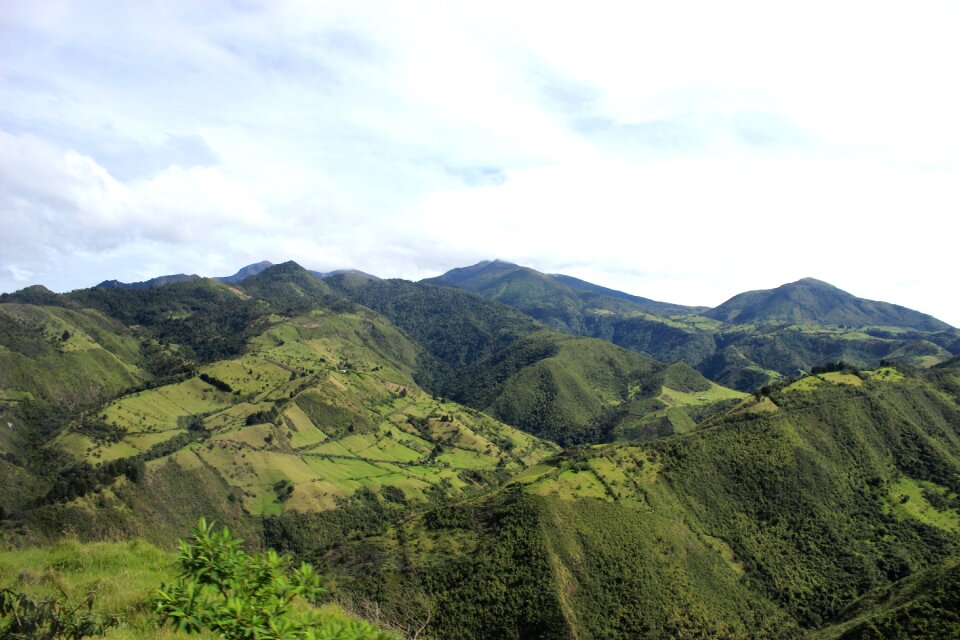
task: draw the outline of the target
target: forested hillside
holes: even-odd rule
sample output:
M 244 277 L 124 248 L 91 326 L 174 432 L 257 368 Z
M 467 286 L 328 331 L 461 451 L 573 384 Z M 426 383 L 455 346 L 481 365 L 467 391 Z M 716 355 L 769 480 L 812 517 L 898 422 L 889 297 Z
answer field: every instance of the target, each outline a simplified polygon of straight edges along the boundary
M 246 538 L 250 548 L 273 548 L 318 566 L 342 606 L 402 634 L 439 638 L 804 638 L 950 637 L 958 627 L 953 595 L 960 542 L 960 358 L 927 368 L 896 363 L 860 368 L 846 362 L 814 362 L 806 375 L 763 381 L 744 394 L 718 384 L 684 361 L 665 363 L 608 341 L 557 331 L 513 308 L 455 288 L 342 273 L 321 280 L 295 263 L 283 263 L 229 283 L 200 278 L 143 288 L 101 287 L 59 295 L 36 287 L 0 298 L 0 484 L 0 528 L 6 548 L 21 549 L 63 541 L 145 540 L 168 550 L 202 517 L 228 524 Z M 799 358 L 806 338 L 811 351 L 846 357 L 844 329 L 764 329 L 760 324 L 726 350 L 766 343 L 772 357 Z M 742 382 L 755 363 L 725 370 Z M 17 550 L 1 567 L 21 566 Z
M 401 609 L 414 603 L 434 613 L 433 634 L 456 638 L 465 628 L 473 638 L 492 628 L 499 637 L 710 638 L 800 637 L 839 616 L 898 630 L 909 619 L 916 629 L 957 630 L 945 584 L 960 548 L 960 444 L 958 395 L 927 376 L 904 376 L 889 368 L 864 376 L 826 374 L 771 391 L 704 429 L 650 443 L 571 450 L 519 475 L 504 491 L 433 511 L 363 545 L 374 545 L 359 563 L 352 547 L 316 558 L 366 598 L 384 598 Z M 937 573 L 912 581 L 908 596 L 912 609 L 895 611 L 882 590 L 906 590 L 894 582 L 930 569 Z M 956 384 L 957 368 L 937 372 Z M 926 622 L 920 612 L 926 602 L 935 603 Z M 384 576 L 371 582 L 371 570 Z

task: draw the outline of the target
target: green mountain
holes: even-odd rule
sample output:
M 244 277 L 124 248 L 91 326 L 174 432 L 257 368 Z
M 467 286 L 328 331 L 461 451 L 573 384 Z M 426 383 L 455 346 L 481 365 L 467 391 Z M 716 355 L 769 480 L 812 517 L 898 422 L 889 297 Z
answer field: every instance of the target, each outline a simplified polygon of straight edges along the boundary
M 0 498 L 0 513 L 15 518 L 20 535 L 38 539 L 54 536 L 66 525 L 83 538 L 138 534 L 166 544 L 201 515 L 223 519 L 251 533 L 263 517 L 306 512 L 378 512 L 376 523 L 420 505 L 492 486 L 553 452 L 557 448 L 473 410 L 424 392 L 411 377 L 424 350 L 375 312 L 339 297 L 293 262 L 272 267 L 234 287 L 208 280 L 143 290 L 95 289 L 58 297 L 69 308 L 0 304 L 4 342 L 2 413 L 12 426 L 0 439 L 0 477 L 23 487 Z M 235 335 L 216 345 L 202 339 L 225 319 L 237 322 Z M 104 317 L 103 311 L 79 307 L 81 300 L 93 303 L 130 323 Z
M 667 365 L 600 340 L 571 336 L 551 331 L 540 331 L 524 337 L 490 357 L 460 371 L 447 389 L 451 397 L 531 433 L 564 445 L 602 442 L 618 438 L 650 438 L 693 429 L 699 421 L 744 395 L 710 382 L 683 362 Z
M 957 633 L 954 568 L 960 545 L 960 397 L 956 392 L 960 371 L 954 366 L 931 375 L 908 376 L 889 368 L 858 377 L 841 371 L 805 379 L 743 404 L 705 428 L 648 443 L 571 450 L 517 475 L 504 490 L 425 513 L 381 535 L 317 556 L 307 541 L 301 551 L 321 563 L 356 597 L 373 598 L 398 615 L 417 615 L 430 620 L 430 637 L 653 638 L 796 638 L 823 628 L 824 637 L 836 637 L 834 621 L 869 621 L 860 627 L 889 630 L 846 637 L 915 637 L 888 633 L 911 621 L 914 629 L 935 629 L 949 637 Z M 891 591 L 911 607 L 907 612 L 887 595 Z M 909 591 L 897 580 L 916 575 Z
M 462 288 L 508 305 L 568 334 L 598 338 L 665 362 L 684 361 L 717 383 L 747 392 L 782 377 L 798 375 L 820 365 L 841 360 L 863 367 L 875 367 L 882 359 L 919 366 L 931 366 L 960 353 L 960 332 L 929 316 L 894 305 L 860 299 L 827 284 L 809 278 L 774 290 L 743 293 L 713 310 L 655 302 L 565 276 L 543 274 L 525 267 L 494 261 L 457 269 L 427 281 Z
M 736 398 L 736 393 L 713 384 L 688 367 L 668 366 L 605 341 L 573 337 L 549 330 L 509 307 L 451 288 L 397 280 L 367 281 L 337 277 L 323 281 L 340 293 L 383 314 L 424 346 L 430 355 L 419 360 L 418 379 L 430 389 L 522 429 L 561 444 L 597 442 L 618 438 L 647 438 L 691 429 L 720 403 Z M 673 389 L 663 382 L 665 374 L 682 370 L 690 380 Z
M 609 341 L 557 331 L 511 307 L 453 287 L 341 274 L 321 280 L 290 261 L 232 283 L 201 279 L 144 289 L 96 288 L 58 295 L 37 286 L 0 298 L 0 508 L 1 581 L 39 594 L 56 582 L 72 591 L 114 581 L 117 566 L 86 559 L 88 541 L 145 539 L 169 550 L 201 516 L 229 524 L 253 547 L 271 547 L 320 566 L 338 603 L 386 627 L 430 638 L 818 638 L 951 637 L 959 631 L 955 598 L 960 552 L 960 358 L 947 359 L 955 334 L 890 326 L 855 330 L 827 325 L 731 324 L 699 315 L 633 317 L 713 340 L 714 350 L 698 364 L 716 378 L 754 375 L 764 386 L 750 395 L 719 386 L 683 360 L 667 364 Z M 878 359 L 893 352 L 930 366 L 824 367 L 809 375 L 780 379 L 764 365 L 811 367 L 815 357 Z M 71 546 L 39 551 L 28 546 L 66 538 Z
M 739 294 L 715 308 L 703 313 L 707 316 L 729 323 L 746 324 L 760 323 L 813 324 L 852 327 L 895 327 L 930 332 L 951 329 L 949 325 L 930 316 L 898 305 L 858 298 L 827 283 L 811 278 L 805 278 L 795 282 L 786 284 L 771 290 L 752 291 Z
M 428 279 L 424 283 L 452 286 L 477 293 L 485 298 L 495 300 L 517 309 L 558 330 L 580 334 L 586 315 L 614 311 L 620 313 L 640 312 L 656 315 L 672 315 L 690 313 L 693 308 L 660 302 L 608 289 L 566 276 L 544 274 L 529 268 L 497 260 L 482 262 L 469 267 L 454 269 L 436 278 Z
M 369 280 L 350 274 L 341 274 L 323 281 L 338 293 L 385 316 L 425 348 L 429 356 L 419 360 L 418 377 L 427 387 L 442 388 L 457 369 L 473 364 L 507 347 L 521 337 L 539 330 L 541 326 L 531 318 L 505 305 L 485 300 L 475 295 L 450 288 L 398 280 Z

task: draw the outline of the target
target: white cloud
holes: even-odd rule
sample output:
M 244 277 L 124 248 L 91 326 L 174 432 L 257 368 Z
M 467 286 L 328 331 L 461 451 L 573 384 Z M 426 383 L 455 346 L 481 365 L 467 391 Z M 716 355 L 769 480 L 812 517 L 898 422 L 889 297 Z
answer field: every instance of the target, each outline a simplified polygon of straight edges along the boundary
M 240 185 L 215 168 L 171 166 L 149 179 L 125 184 L 115 179 L 93 159 L 72 150 L 64 150 L 28 134 L 16 136 L 0 131 L 0 204 L 5 212 L 6 223 L 16 242 L 7 244 L 3 250 L 12 258 L 30 256 L 35 245 L 40 244 L 49 252 L 67 255 L 77 251 L 94 251 L 110 249 L 137 239 L 174 243 L 201 243 L 209 241 L 224 229 L 242 231 L 260 229 L 269 223 L 260 204 Z
M 960 325 L 960 309 L 948 294 L 960 160 L 960 95 L 949 80 L 960 57 L 960 16 L 952 3 L 816 2 L 793 6 L 776 3 L 510 3 L 494 0 L 482 3 L 128 3 L 10 2 L 0 16 L 0 226 L 7 241 L 0 249 L 0 290 L 22 286 L 25 274 L 61 288 L 84 286 L 105 278 L 138 279 L 175 271 L 222 274 L 259 259 L 294 259 L 315 268 L 355 267 L 382 274 L 421 277 L 482 258 L 499 257 L 551 271 L 563 270 L 642 295 L 687 303 L 715 304 L 735 292 L 813 275 L 863 295 L 905 303 Z

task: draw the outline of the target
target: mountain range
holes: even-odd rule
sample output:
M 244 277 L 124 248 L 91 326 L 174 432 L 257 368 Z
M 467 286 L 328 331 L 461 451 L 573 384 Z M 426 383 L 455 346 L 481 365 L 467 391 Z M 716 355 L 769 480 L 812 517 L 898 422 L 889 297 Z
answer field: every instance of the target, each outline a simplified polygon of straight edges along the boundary
M 420 283 L 459 288 L 511 307 L 555 330 L 574 335 L 599 338 L 667 363 L 682 360 L 712 380 L 746 392 L 782 377 L 799 375 L 824 362 L 841 360 L 857 366 L 869 366 L 886 359 L 925 367 L 960 353 L 960 331 L 931 316 L 889 303 L 858 298 L 827 283 L 809 277 L 769 290 L 743 292 L 714 308 L 684 306 L 640 297 L 560 274 L 547 274 L 498 259 L 452 270 Z M 98 287 L 146 288 L 200 278 L 179 274 L 137 283 L 103 282 Z M 233 275 L 216 279 L 235 284 L 273 265 L 266 261 L 246 266 Z M 351 274 L 365 281 L 380 279 L 354 269 L 328 272 L 308 272 L 321 279 Z
M 95 286 L 101 288 L 144 289 L 162 286 L 169 284 L 202 279 L 200 275 L 172 274 L 149 279 L 145 281 L 126 283 L 114 279 L 101 282 Z M 258 274 L 274 265 L 268 261 L 261 261 L 241 268 L 234 275 L 212 278 L 215 280 L 226 283 L 238 283 Z M 312 271 L 307 271 L 318 278 L 323 279 L 336 275 L 350 273 L 365 279 L 377 279 L 377 277 L 354 269 L 343 269 L 328 272 Z
M 68 559 L 64 539 L 93 554 L 96 540 L 136 540 L 170 550 L 200 515 L 229 525 L 248 541 L 313 563 L 326 577 L 337 603 L 404 638 L 906 638 L 955 636 L 960 552 L 960 341 L 957 330 L 917 311 L 860 299 L 813 279 L 740 295 L 713 309 L 657 302 L 570 278 L 493 260 L 419 282 L 374 277 L 354 271 L 318 274 L 293 263 L 252 265 L 227 278 L 155 279 L 150 286 L 100 286 L 58 295 L 39 285 L 0 297 L 0 504 L 0 537 L 16 557 L 50 557 L 35 579 L 0 556 L 0 587 L 46 590 L 47 579 L 104 581 L 103 565 Z M 168 637 L 146 623 L 118 637 Z

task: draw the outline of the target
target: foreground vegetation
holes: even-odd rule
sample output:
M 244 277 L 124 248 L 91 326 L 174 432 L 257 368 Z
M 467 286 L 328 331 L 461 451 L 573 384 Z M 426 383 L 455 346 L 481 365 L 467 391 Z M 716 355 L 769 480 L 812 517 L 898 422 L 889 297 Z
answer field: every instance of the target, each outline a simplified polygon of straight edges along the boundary
M 16 594 L 22 604 L 16 612 L 4 610 L 0 618 L 0 638 L 68 638 L 99 637 L 122 639 L 225 638 L 315 638 L 319 640 L 387 640 L 392 637 L 349 614 L 328 600 L 329 595 L 307 565 L 285 575 L 288 561 L 274 553 L 248 555 L 240 546 L 240 541 L 225 529 L 217 530 L 202 520 L 188 542 L 181 542 L 180 558 L 142 541 L 80 544 L 76 541 L 63 541 L 51 546 L 0 552 L 0 588 L 7 594 Z M 22 606 L 23 602 L 49 603 L 49 613 Z

